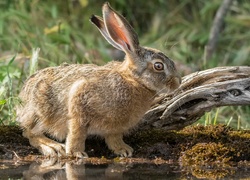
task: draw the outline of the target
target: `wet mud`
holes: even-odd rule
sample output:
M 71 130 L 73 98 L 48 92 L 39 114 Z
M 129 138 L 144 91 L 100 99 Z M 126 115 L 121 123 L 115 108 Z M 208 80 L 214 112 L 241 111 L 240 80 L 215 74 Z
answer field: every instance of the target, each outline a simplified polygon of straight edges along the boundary
M 98 174 L 104 177 L 117 179 L 127 177 L 142 179 L 147 176 L 163 179 L 167 177 L 176 178 L 187 178 L 191 177 L 198 178 L 209 178 L 214 179 L 230 177 L 231 178 L 240 178 L 250 177 L 250 131 L 244 130 L 238 131 L 224 125 L 199 126 L 189 126 L 180 131 L 170 131 L 166 132 L 161 130 L 138 131 L 124 138 L 125 142 L 134 148 L 135 152 L 132 158 L 120 158 L 115 156 L 107 147 L 103 139 L 96 137 L 88 137 L 86 144 L 86 151 L 90 157 L 86 159 L 56 158 L 44 157 L 34 148 L 30 146 L 28 140 L 22 136 L 22 132 L 17 126 L 0 126 L 0 174 L 3 178 L 4 174 L 9 177 L 13 169 L 16 176 L 42 177 L 55 175 L 65 177 L 74 177 L 78 178 L 94 176 Z

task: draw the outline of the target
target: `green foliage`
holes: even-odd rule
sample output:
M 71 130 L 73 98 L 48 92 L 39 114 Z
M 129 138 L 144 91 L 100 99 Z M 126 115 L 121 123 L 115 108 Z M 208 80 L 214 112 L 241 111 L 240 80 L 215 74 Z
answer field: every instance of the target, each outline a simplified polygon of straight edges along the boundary
M 6 124 L 6 120 L 8 124 L 12 124 L 15 123 L 14 116 L 15 116 L 15 112 L 14 105 L 15 105 L 17 100 L 16 93 L 13 86 L 13 80 L 16 79 L 18 80 L 20 77 L 21 72 L 17 70 L 12 68 L 12 64 L 15 59 L 15 55 L 13 58 L 9 60 L 8 64 L 6 65 L 1 66 L 0 75 L 0 124 Z
M 37 68 L 39 69 L 60 64 L 64 62 L 73 63 L 93 63 L 102 64 L 110 60 L 109 49 L 113 49 L 101 36 L 99 32 L 89 21 L 89 17 L 93 14 L 101 15 L 101 6 L 105 1 L 90 0 L 67 1 L 31 0 L 11 0 L 11 1 L 0 1 L 0 85 L 0 118 L 2 123 L 14 122 L 14 102 L 26 77 Z M 249 57 L 250 49 L 250 5 L 248 0 L 235 0 L 231 7 L 229 12 L 226 17 L 223 30 L 220 35 L 216 51 L 211 59 L 204 59 L 204 50 L 207 43 L 211 26 L 216 12 L 221 2 L 217 0 L 170 0 L 166 1 L 162 0 L 149 1 L 145 2 L 141 0 L 136 1 L 132 0 L 109 0 L 112 7 L 124 15 L 134 27 L 138 33 L 142 44 L 160 49 L 173 59 L 181 62 L 193 68 L 193 71 L 217 66 L 234 65 L 250 65 Z M 235 124 L 234 127 L 239 127 L 239 120 L 243 124 L 249 124 L 249 119 L 248 115 L 250 111 L 249 107 L 228 107 L 218 111 L 213 111 L 202 118 L 203 123 L 217 123 L 222 120 L 229 125 Z M 30 62 L 31 55 L 34 48 L 40 48 L 39 57 Z M 13 57 L 17 54 L 16 58 L 9 62 L 9 57 Z
M 240 106 L 236 107 L 222 107 L 218 108 L 206 113 L 198 122 L 198 124 L 209 125 L 213 124 L 213 125 L 217 124 L 221 124 L 221 123 L 231 127 L 233 127 L 239 130 L 240 129 L 250 129 L 250 122 L 249 118 L 250 106 Z

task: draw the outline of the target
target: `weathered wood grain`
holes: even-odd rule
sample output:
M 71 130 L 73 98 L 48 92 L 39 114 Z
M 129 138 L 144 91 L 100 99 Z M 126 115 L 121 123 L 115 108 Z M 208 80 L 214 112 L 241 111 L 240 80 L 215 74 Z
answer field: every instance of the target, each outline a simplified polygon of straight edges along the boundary
M 145 115 L 140 126 L 140 129 L 159 128 L 167 130 L 178 130 L 195 122 L 207 112 L 214 108 L 222 106 L 227 106 L 250 105 L 250 67 L 246 66 L 237 66 L 235 67 L 219 67 L 193 73 L 182 78 L 182 84 L 178 89 L 171 94 L 163 95 L 159 99 Z

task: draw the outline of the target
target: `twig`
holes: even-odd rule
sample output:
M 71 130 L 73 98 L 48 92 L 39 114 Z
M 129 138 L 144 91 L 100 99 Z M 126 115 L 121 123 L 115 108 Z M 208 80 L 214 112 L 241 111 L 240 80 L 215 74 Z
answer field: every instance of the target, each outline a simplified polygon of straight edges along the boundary
M 224 0 L 220 6 L 220 7 L 217 12 L 213 22 L 213 24 L 210 31 L 209 40 L 206 46 L 205 51 L 205 60 L 210 59 L 212 56 L 216 48 L 217 43 L 218 41 L 219 35 L 221 31 L 222 27 L 226 14 L 227 13 L 230 6 L 232 2 L 232 0 Z

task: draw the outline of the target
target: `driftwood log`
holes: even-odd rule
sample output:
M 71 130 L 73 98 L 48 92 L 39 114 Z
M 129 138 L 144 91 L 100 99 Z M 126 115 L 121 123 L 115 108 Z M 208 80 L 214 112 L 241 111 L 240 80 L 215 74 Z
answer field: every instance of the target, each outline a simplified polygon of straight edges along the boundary
M 145 115 L 142 120 L 140 127 L 141 130 L 146 129 L 158 128 L 166 130 L 179 130 L 197 121 L 202 116 L 213 108 L 223 106 L 250 105 L 250 67 L 246 66 L 239 66 L 235 67 L 219 67 L 193 73 L 182 78 L 182 84 L 177 90 L 170 94 L 164 95 L 159 99 Z

